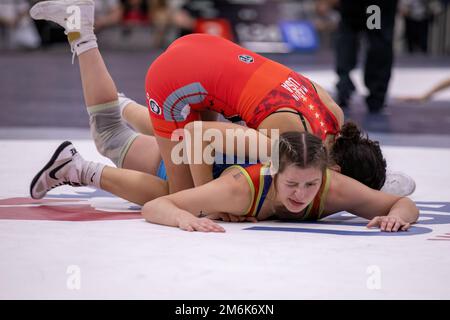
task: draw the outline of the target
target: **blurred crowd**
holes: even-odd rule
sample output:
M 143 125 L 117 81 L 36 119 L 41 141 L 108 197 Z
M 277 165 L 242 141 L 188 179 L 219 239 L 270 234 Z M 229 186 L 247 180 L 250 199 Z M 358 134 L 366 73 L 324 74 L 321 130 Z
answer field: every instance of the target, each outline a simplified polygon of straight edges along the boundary
M 207 18 L 221 18 L 221 13 L 214 10 L 211 4 L 224 1 L 218 1 L 152 0 L 95 0 L 96 6 L 96 20 L 95 27 L 103 46 L 120 47 L 145 47 L 164 48 L 177 37 L 193 32 L 198 32 L 198 21 Z M 0 0 L 0 49 L 32 49 L 48 46 L 56 42 L 65 41 L 64 36 L 57 25 L 44 21 L 32 21 L 28 15 L 29 8 L 40 0 Z M 426 53 L 428 49 L 428 30 L 431 21 L 442 12 L 443 2 L 448 4 L 448 0 L 400 0 L 396 9 L 397 23 L 401 25 L 402 50 L 410 53 L 419 52 Z M 301 9 L 297 14 L 297 19 L 308 20 L 313 24 L 319 36 L 321 46 L 331 48 L 341 18 L 339 8 L 341 0 L 298 0 L 289 2 L 302 3 Z M 266 1 L 268 6 L 278 0 Z M 243 0 L 238 3 L 245 4 Z M 251 4 L 255 1 L 247 1 Z
M 133 32 L 147 31 L 147 35 L 151 33 L 154 46 L 159 47 L 163 45 L 163 42 L 165 29 L 168 24 L 168 8 L 167 1 L 161 0 L 94 0 L 96 8 L 95 13 L 95 29 L 100 38 L 104 37 L 109 38 L 112 34 L 116 34 L 110 41 L 118 40 L 118 36 L 124 39 L 132 37 Z M 11 49 L 22 48 L 27 49 L 31 49 L 50 45 L 56 42 L 65 41 L 65 36 L 61 31 L 59 26 L 51 22 L 43 21 L 34 21 L 29 17 L 28 12 L 31 6 L 40 1 L 38 0 L 0 0 L 0 36 L 3 43 L 1 47 Z

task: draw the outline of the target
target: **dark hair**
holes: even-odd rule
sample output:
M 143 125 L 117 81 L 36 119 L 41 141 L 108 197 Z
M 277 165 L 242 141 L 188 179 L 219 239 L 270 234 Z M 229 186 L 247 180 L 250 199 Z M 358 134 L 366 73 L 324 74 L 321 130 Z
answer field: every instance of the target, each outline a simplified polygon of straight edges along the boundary
M 361 132 L 357 125 L 352 122 L 346 122 L 341 129 L 340 135 L 336 140 L 330 152 L 330 156 L 335 163 L 341 167 L 341 173 L 358 181 L 373 189 L 380 190 L 384 184 L 386 177 L 386 161 L 383 157 L 378 141 L 373 141 L 369 139 L 367 134 Z
M 328 165 L 328 161 L 327 152 L 321 140 L 316 136 L 306 132 L 291 131 L 293 132 L 286 132 L 280 135 L 278 146 L 279 161 L 278 172 L 279 173 L 283 172 L 287 166 L 292 165 L 302 168 L 318 167 L 322 171 L 326 169 Z M 275 180 L 277 179 L 277 175 L 275 175 Z

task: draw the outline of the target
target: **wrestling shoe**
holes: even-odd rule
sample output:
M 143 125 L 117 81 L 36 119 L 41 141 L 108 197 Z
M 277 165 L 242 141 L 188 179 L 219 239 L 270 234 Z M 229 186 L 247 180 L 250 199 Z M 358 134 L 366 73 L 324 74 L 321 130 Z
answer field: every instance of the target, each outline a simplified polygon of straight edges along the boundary
M 408 196 L 412 194 L 415 190 L 416 184 L 413 178 L 401 172 L 387 172 L 386 179 L 385 183 L 381 189 L 383 192 L 399 196 Z
M 30 186 L 30 194 L 33 199 L 41 199 L 52 189 L 62 185 L 79 186 L 86 186 L 82 182 L 82 171 L 85 160 L 80 156 L 71 142 L 65 141 L 57 148 L 50 160 L 36 175 L 33 179 Z
M 56 0 L 54 1 L 44 1 L 36 3 L 30 10 L 30 16 L 36 20 L 45 20 L 55 22 L 64 28 L 70 44 L 73 55 L 74 54 L 80 55 L 81 53 L 93 48 L 97 47 L 96 37 L 94 34 L 94 12 L 95 8 L 93 0 Z

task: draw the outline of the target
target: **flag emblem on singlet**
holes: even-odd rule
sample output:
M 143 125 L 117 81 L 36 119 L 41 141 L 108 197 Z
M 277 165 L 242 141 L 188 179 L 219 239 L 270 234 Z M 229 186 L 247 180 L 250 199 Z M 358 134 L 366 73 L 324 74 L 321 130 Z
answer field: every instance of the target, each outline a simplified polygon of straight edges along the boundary
M 245 63 L 249 64 L 254 62 L 254 58 L 252 56 L 248 55 L 239 55 L 238 57 L 240 61 L 244 62 Z
M 161 109 L 155 100 L 151 99 L 149 101 L 150 108 L 152 112 L 158 115 L 162 114 L 161 113 Z

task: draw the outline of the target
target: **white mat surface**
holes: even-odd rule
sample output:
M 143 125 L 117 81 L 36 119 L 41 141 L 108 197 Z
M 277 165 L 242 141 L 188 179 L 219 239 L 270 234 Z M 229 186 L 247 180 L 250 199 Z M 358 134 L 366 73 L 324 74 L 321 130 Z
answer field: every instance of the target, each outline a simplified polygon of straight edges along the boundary
M 376 299 L 450 299 L 450 168 L 450 150 L 437 148 L 385 147 L 384 151 L 391 169 L 405 171 L 416 179 L 417 189 L 412 198 L 421 206 L 421 221 L 407 233 L 383 233 L 365 228 L 365 221 L 346 214 L 332 217 L 325 223 L 283 223 L 279 222 L 239 223 L 223 223 L 227 233 L 220 234 L 189 233 L 173 228 L 149 224 L 140 219 L 74 222 L 60 221 L 30 220 L 28 214 L 23 214 L 23 208 L 39 209 L 40 205 L 22 204 L 24 199 L 4 201 L 9 198 L 28 198 L 28 185 L 34 175 L 47 160 L 60 141 L 17 141 L 0 140 L 0 239 L 0 299 L 118 299 Z M 116 211 L 136 211 L 136 206 L 92 189 L 64 187 L 49 193 L 49 199 L 58 200 L 78 198 L 81 215 L 90 206 L 106 214 L 112 214 Z M 96 153 L 92 141 L 78 140 L 73 142 L 85 158 L 106 161 Z M 52 207 L 61 213 L 69 205 L 59 202 Z M 6 213 L 12 212 L 18 219 L 2 219 Z

